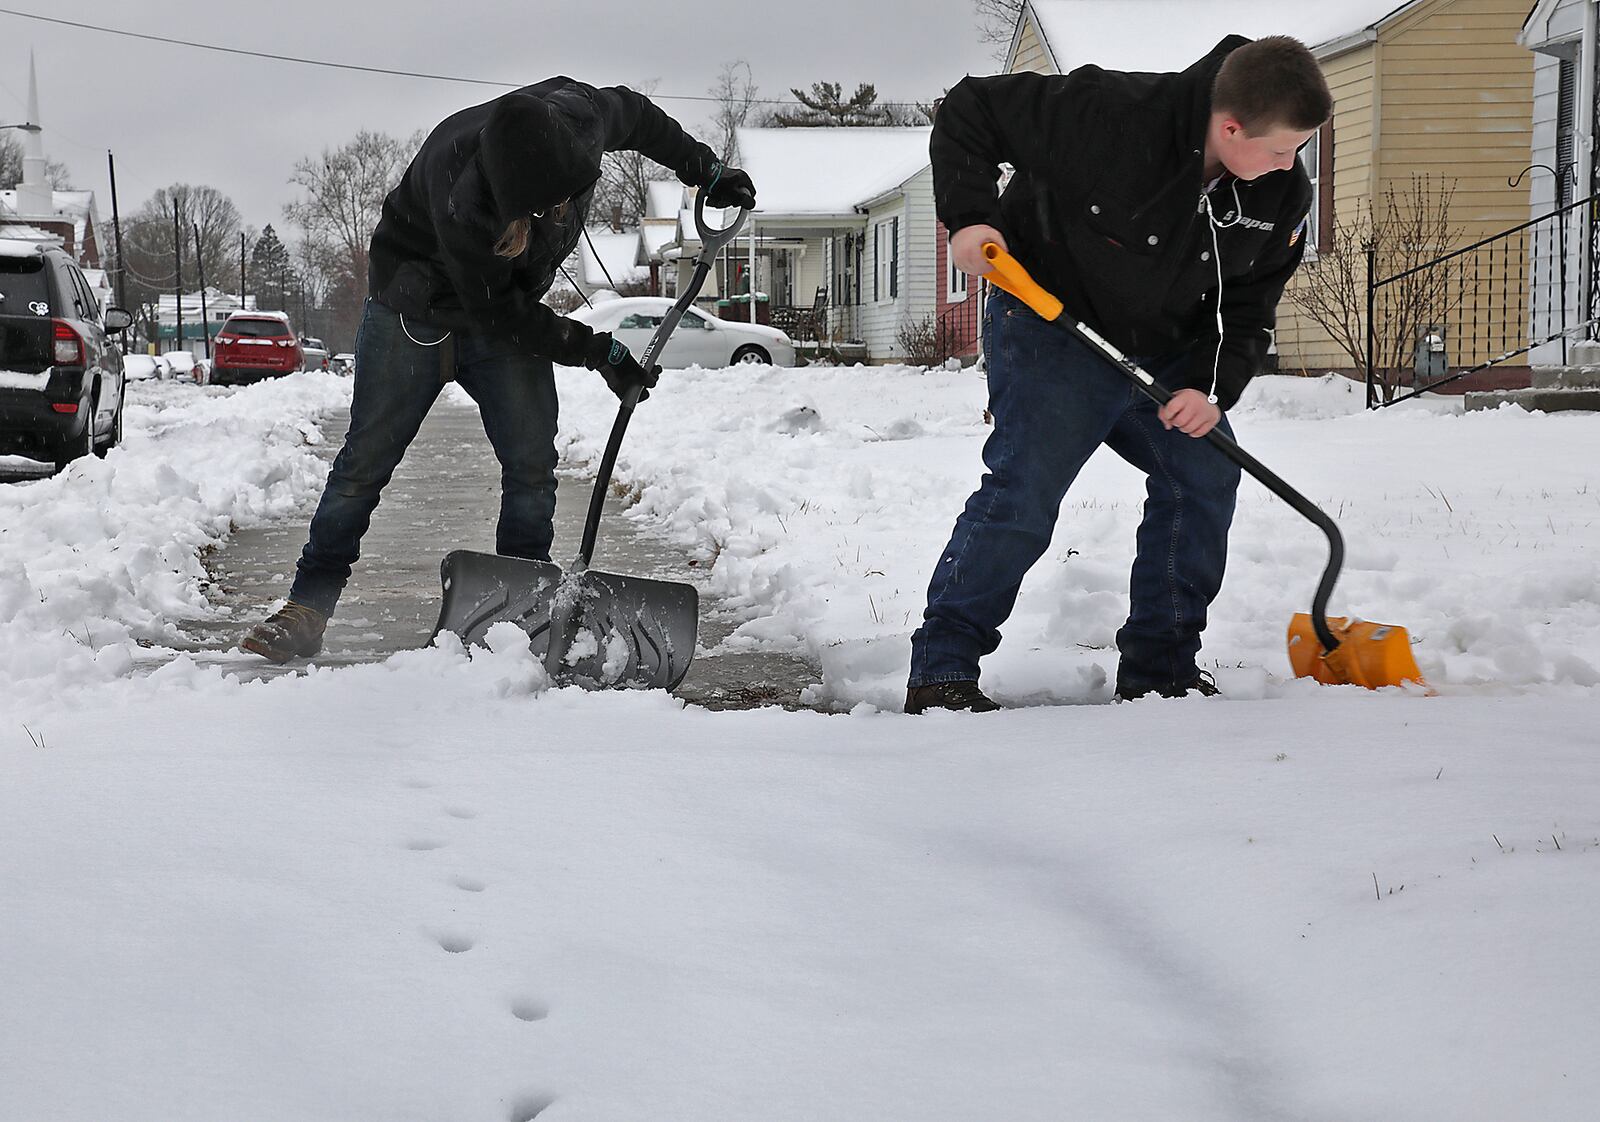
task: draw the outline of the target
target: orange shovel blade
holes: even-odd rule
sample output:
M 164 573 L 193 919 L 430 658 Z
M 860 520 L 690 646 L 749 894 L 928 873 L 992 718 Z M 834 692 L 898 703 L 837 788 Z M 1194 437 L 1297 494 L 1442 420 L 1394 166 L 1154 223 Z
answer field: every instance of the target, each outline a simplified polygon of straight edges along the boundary
M 1409 634 L 1404 627 L 1361 621 L 1348 622 L 1342 617 L 1330 617 L 1326 622 L 1340 646 L 1332 652 L 1325 651 L 1318 638 L 1309 613 L 1297 613 L 1292 617 L 1288 630 L 1288 650 L 1291 666 L 1296 677 L 1310 677 L 1323 684 L 1352 684 L 1374 689 L 1406 683 L 1426 684 L 1412 652 Z

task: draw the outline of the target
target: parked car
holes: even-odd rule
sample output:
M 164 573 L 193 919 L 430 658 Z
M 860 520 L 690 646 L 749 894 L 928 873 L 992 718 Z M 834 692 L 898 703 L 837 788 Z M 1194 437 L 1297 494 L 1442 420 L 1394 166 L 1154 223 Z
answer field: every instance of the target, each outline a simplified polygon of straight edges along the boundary
M 175 380 L 201 385 L 208 384 L 210 364 L 205 359 L 186 350 L 165 352 L 162 357 L 168 364 L 170 372 L 167 376 Z
M 103 456 L 122 439 L 125 380 L 121 351 L 108 336 L 127 328 L 133 320 L 127 311 L 112 306 L 103 311 L 73 258 L 57 248 L 30 241 L 0 238 L 0 454 L 20 455 L 55 463 L 58 472 L 74 459 L 93 453 Z
M 301 370 L 304 365 L 304 353 L 285 313 L 270 311 L 252 311 L 234 314 L 225 322 L 214 340 L 210 382 L 221 385 L 253 383 L 270 377 L 279 377 Z
M 329 367 L 330 372 L 344 376 L 350 376 L 354 374 L 355 366 L 355 354 L 347 352 L 332 355 Z
M 124 373 L 126 381 L 161 380 L 171 377 L 170 366 L 161 356 L 134 353 L 123 356 Z
M 656 361 L 665 368 L 680 368 L 696 365 L 706 368 L 719 368 L 739 364 L 766 364 L 794 367 L 796 361 L 793 343 L 782 331 L 762 325 L 714 318 L 689 307 Z M 623 297 L 574 311 L 570 316 L 600 331 L 608 331 L 627 345 L 636 357 L 641 354 L 674 301 L 663 297 Z
M 301 336 L 299 340 L 304 357 L 303 369 L 312 371 L 328 369 L 329 361 L 329 353 L 322 341 L 319 339 Z

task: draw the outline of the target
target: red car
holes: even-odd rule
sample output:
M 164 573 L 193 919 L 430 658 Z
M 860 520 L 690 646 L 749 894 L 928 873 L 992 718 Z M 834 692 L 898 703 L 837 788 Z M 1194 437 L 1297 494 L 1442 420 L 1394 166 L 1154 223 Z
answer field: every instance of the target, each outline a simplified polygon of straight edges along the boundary
M 304 353 L 286 313 L 255 311 L 237 313 L 229 317 L 214 340 L 213 354 L 209 383 L 222 385 L 253 383 L 269 377 L 278 377 L 301 370 L 304 364 Z

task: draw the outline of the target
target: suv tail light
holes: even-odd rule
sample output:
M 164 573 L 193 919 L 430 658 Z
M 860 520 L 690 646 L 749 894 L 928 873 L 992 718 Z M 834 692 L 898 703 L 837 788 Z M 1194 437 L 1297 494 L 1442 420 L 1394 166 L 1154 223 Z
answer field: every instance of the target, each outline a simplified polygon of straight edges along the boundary
M 56 365 L 79 366 L 84 365 L 85 354 L 82 340 L 76 331 L 64 321 L 58 319 L 53 321 L 54 329 L 54 361 Z

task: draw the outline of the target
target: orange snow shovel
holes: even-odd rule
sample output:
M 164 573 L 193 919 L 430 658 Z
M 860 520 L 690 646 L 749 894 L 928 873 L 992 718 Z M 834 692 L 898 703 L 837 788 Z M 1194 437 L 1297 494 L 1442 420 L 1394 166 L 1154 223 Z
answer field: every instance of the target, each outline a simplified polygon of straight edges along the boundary
M 1240 447 L 1220 429 L 1214 427 L 1204 439 L 1323 531 L 1329 542 L 1330 556 L 1313 600 L 1311 613 L 1296 613 L 1289 624 L 1287 640 L 1290 664 L 1296 677 L 1310 677 L 1324 684 L 1352 684 L 1374 689 L 1406 683 L 1425 684 L 1412 652 L 1406 628 L 1338 617 L 1327 619 L 1326 608 L 1343 562 L 1344 548 L 1341 533 L 1330 517 Z M 992 241 L 981 248 L 993 269 L 985 279 L 1016 297 L 1047 322 L 1061 322 L 1075 336 L 1123 372 L 1145 396 L 1163 406 L 1172 395 L 1139 366 L 1091 328 L 1066 316 L 1062 302 L 1039 286 L 1016 259 Z

